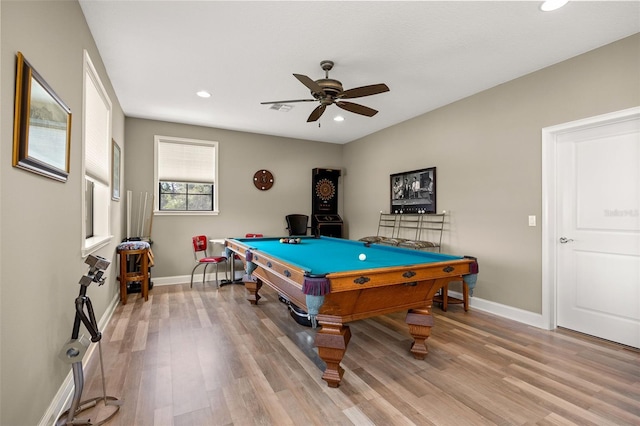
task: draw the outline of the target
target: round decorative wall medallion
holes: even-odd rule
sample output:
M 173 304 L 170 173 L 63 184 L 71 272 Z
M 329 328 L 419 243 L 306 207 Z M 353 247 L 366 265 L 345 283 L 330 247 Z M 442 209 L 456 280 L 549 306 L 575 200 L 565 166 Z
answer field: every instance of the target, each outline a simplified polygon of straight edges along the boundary
M 274 178 L 271 172 L 263 169 L 258 171 L 254 174 L 253 181 L 254 184 L 257 189 L 265 191 L 270 189 L 274 183 Z

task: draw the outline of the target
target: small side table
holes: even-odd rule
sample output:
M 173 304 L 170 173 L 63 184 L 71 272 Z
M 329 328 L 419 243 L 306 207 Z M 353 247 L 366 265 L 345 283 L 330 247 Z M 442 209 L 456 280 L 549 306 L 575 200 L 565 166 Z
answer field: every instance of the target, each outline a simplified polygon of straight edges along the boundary
M 149 257 L 150 243 L 142 241 L 130 241 L 121 243 L 117 247 L 117 252 L 120 257 L 120 274 L 118 278 L 120 285 L 120 299 L 122 304 L 125 305 L 127 301 L 127 284 L 130 282 L 141 282 L 141 294 L 145 301 L 148 301 L 149 285 Z M 134 262 L 134 268 L 130 271 L 128 267 L 129 264 L 128 259 L 129 256 L 139 256 L 138 261 Z
M 231 258 L 229 258 L 230 254 L 227 253 L 226 249 L 222 251 L 223 255 L 228 258 L 227 265 L 227 272 L 230 272 L 231 276 L 230 280 L 222 280 L 220 283 L 220 287 L 230 284 L 242 284 L 242 275 L 236 278 L 235 261 L 241 259 L 235 254 L 231 253 Z M 213 238 L 208 241 L 213 244 L 218 244 L 223 246 L 224 249 L 225 245 L 225 238 Z M 260 234 L 247 234 L 247 238 L 250 235 L 262 235 Z

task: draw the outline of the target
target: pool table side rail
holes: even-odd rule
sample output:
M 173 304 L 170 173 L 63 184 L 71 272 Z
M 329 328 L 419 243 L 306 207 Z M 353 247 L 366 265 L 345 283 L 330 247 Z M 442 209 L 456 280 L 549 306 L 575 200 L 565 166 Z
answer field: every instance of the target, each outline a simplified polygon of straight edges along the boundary
M 298 286 L 301 291 L 304 278 L 308 270 L 298 265 L 294 265 L 268 255 L 256 250 L 249 246 L 232 239 L 227 239 L 226 244 L 227 248 L 237 253 L 241 258 L 246 267 L 246 255 L 247 251 L 252 251 L 252 263 L 264 269 L 272 271 L 284 279 L 292 281 Z
M 462 276 L 470 273 L 470 265 L 473 261 L 469 259 L 461 258 L 442 262 L 438 262 L 382 268 L 364 269 L 356 271 L 339 272 L 327 274 L 326 278 L 330 280 L 332 293 L 358 289 L 371 288 L 399 284 L 405 284 L 441 278 L 448 278 L 459 277 L 462 282 Z M 297 265 L 285 262 L 266 253 L 252 250 L 252 247 L 233 239 L 226 239 L 226 246 L 238 254 L 244 261 L 247 250 L 252 251 L 253 257 L 252 262 L 264 269 L 297 287 L 302 291 L 302 284 L 308 270 Z
M 382 269 L 378 268 L 374 269 L 368 269 L 356 271 L 335 273 L 327 275 L 331 282 L 331 292 L 351 291 L 355 287 L 370 288 L 398 284 L 406 284 L 442 278 L 447 278 L 460 277 L 461 282 L 463 275 L 469 274 L 470 269 L 469 265 L 471 262 L 466 259 L 452 261 L 389 267 Z

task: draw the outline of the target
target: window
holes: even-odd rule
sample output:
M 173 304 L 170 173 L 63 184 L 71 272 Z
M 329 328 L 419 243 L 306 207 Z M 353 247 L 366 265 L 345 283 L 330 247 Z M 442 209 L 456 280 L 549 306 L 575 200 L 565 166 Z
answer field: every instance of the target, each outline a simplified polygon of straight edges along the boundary
M 160 197 L 160 210 L 167 211 L 171 210 L 176 211 L 213 211 L 213 184 L 174 182 L 161 182 L 159 183 Z
M 155 214 L 218 214 L 218 206 L 216 186 L 217 176 L 218 142 L 160 136 L 155 136 L 155 181 L 156 193 Z
M 82 193 L 83 207 L 83 234 L 84 238 L 82 250 L 84 256 L 109 243 L 112 237 L 110 233 L 110 157 L 111 125 L 112 104 L 103 86 L 86 50 L 84 56 L 83 136 L 83 155 L 84 185 Z
M 90 238 L 94 236 L 93 219 L 93 208 L 94 202 L 93 198 L 94 192 L 94 182 L 89 179 L 85 179 L 85 200 L 84 204 L 85 210 L 85 234 L 86 238 Z

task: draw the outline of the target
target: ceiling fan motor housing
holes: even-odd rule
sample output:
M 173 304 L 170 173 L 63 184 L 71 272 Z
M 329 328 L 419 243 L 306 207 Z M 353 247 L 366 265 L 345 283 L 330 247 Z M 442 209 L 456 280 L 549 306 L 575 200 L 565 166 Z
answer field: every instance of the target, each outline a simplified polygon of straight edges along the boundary
M 321 79 L 315 81 L 324 90 L 324 94 L 334 98 L 343 92 L 343 88 L 341 82 L 337 80 L 325 78 L 326 79 Z M 313 97 L 322 97 L 322 94 L 319 94 L 312 92 Z

